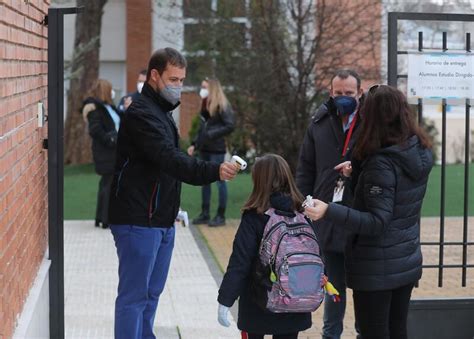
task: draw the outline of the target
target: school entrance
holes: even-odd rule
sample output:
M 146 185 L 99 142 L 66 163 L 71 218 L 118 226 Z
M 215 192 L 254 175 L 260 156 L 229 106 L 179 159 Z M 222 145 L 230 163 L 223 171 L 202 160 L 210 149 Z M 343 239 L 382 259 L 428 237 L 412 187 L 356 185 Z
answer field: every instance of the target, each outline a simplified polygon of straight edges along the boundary
M 437 285 L 436 292 L 426 298 L 412 299 L 408 318 L 409 338 L 474 338 L 474 289 L 472 276 L 474 265 L 472 259 L 473 241 L 469 241 L 469 222 L 473 211 L 469 209 L 470 195 L 470 167 L 472 159 L 471 131 L 471 99 L 474 99 L 474 57 L 471 52 L 471 36 L 468 23 L 474 22 L 474 15 L 452 14 L 407 13 L 393 12 L 388 14 L 388 84 L 402 89 L 416 109 L 420 123 L 425 123 L 425 115 L 438 120 L 440 125 L 437 166 L 437 171 L 432 171 L 431 178 L 439 183 L 439 218 L 423 218 L 421 223 L 422 233 L 421 243 L 424 260 L 423 279 L 428 275 L 432 283 Z M 448 160 L 447 148 L 452 137 L 448 138 L 447 129 L 454 114 L 461 116 L 463 127 L 460 164 L 456 165 L 463 174 L 453 179 L 448 176 Z M 463 181 L 463 192 L 457 192 L 463 199 L 454 203 L 461 207 L 462 214 L 455 215 L 445 207 L 451 198 L 448 184 L 450 180 Z M 400 39 L 403 23 L 405 32 L 408 26 L 415 39 L 415 44 Z M 445 28 L 458 23 L 457 29 L 439 31 L 434 23 L 443 23 Z M 461 289 L 463 297 L 449 297 L 452 286 Z M 423 228 L 430 223 L 437 232 L 423 235 Z

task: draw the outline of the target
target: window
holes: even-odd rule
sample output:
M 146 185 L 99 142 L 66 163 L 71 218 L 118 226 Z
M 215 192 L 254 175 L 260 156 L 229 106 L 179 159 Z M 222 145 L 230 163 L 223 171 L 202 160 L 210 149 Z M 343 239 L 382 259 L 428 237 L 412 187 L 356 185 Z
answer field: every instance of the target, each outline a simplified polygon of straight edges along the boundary
M 183 14 L 185 18 L 203 18 L 210 17 L 212 12 L 212 0 L 183 0 Z
M 219 0 L 217 8 L 217 12 L 218 16 L 229 18 L 232 17 L 246 17 L 246 5 L 245 0 Z
M 238 56 L 247 46 L 248 28 L 249 22 L 246 16 L 248 0 L 183 0 L 184 30 L 184 50 L 188 63 L 186 86 L 198 86 L 205 76 L 217 75 L 224 85 L 232 85 L 232 76 L 226 72 L 229 68 L 233 69 L 234 65 L 228 63 L 238 62 Z M 218 64 L 226 61 L 226 71 Z

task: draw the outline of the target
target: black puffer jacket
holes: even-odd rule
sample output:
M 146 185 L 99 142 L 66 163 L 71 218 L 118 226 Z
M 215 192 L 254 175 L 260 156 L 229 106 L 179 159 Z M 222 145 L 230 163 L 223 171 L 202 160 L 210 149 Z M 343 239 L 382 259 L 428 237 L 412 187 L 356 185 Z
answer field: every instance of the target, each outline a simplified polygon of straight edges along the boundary
M 311 327 L 311 313 L 272 313 L 261 308 L 253 301 L 251 287 L 254 268 L 258 259 L 258 252 L 264 229 L 269 217 L 263 214 L 259 214 L 254 211 L 245 211 L 242 216 L 241 222 L 234 240 L 233 249 L 226 272 L 219 290 L 218 302 L 230 308 L 239 297 L 238 328 L 250 333 L 261 334 L 286 334 L 304 330 Z M 287 212 L 292 212 L 292 200 L 282 194 L 273 194 L 271 204 L 275 209 Z
M 310 195 L 325 202 L 332 201 L 333 193 L 339 173 L 333 169 L 338 164 L 346 160 L 351 160 L 352 149 L 356 141 L 360 119 L 357 120 L 345 158 L 342 155 L 346 135 L 343 130 L 341 119 L 338 114 L 331 98 L 327 102 L 320 106 L 307 129 L 302 146 L 301 146 L 296 176 L 297 187 L 304 196 Z M 345 243 L 344 236 L 344 230 L 328 220 L 321 220 L 317 222 L 318 234 L 323 251 L 343 252 Z M 346 185 L 344 192 L 345 197 L 343 202 L 350 204 L 351 200 L 350 196 L 351 192 L 347 189 L 350 185 Z
M 355 290 L 373 291 L 394 289 L 418 281 L 422 274 L 422 255 L 420 245 L 420 232 L 419 217 L 430 171 L 433 165 L 432 152 L 420 145 L 418 137 L 413 136 L 402 146 L 397 145 L 382 149 L 361 164 L 361 171 L 355 191 L 354 210 L 338 204 L 330 203 L 325 217 L 340 227 L 345 227 L 351 234 L 346 245 L 346 278 L 347 286 Z
M 111 224 L 122 224 L 157 227 L 172 227 L 180 205 L 181 180 L 190 184 L 199 185 L 207 184 L 219 180 L 219 164 L 201 161 L 188 156 L 179 149 L 178 142 L 178 131 L 171 113 L 178 105 L 173 106 L 156 93 L 151 86 L 145 83 L 140 97 L 130 105 L 123 117 L 118 137 L 117 152 L 117 158 L 114 178 L 112 186 L 109 211 L 109 220 Z
M 221 110 L 213 116 L 211 117 L 208 111 L 204 109 L 200 112 L 201 124 L 197 136 L 192 144 L 199 150 L 203 152 L 221 154 L 226 153 L 226 149 L 225 136 L 229 135 L 234 129 L 234 114 L 230 105 L 228 105 L 225 109 Z
M 94 98 L 89 98 L 84 101 L 82 113 L 88 124 L 89 135 L 92 137 L 92 149 L 93 157 L 96 173 L 100 175 L 114 174 L 115 157 L 117 138 L 117 132 L 115 128 L 115 124 L 103 102 Z M 115 107 L 111 106 L 114 111 L 120 116 L 122 116 Z

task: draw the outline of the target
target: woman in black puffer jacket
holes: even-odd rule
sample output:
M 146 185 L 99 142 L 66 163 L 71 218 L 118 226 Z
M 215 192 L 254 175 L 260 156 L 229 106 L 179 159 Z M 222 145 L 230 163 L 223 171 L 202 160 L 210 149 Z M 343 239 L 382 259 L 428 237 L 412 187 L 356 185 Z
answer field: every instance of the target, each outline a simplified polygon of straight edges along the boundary
M 409 302 L 414 285 L 422 277 L 422 256 L 420 244 L 420 213 L 430 171 L 433 165 L 431 143 L 425 132 L 419 128 L 403 93 L 395 88 L 383 85 L 376 85 L 370 89 L 360 112 L 363 119 L 359 139 L 354 152 L 352 180 L 355 187 L 353 209 L 336 203 L 327 204 L 315 199 L 315 207 L 306 208 L 306 215 L 315 220 L 325 218 L 349 231 L 345 252 L 346 278 L 347 286 L 353 289 L 353 295 L 356 319 L 363 338 L 407 338 L 407 317 Z M 351 163 L 347 162 L 338 166 L 346 177 L 352 173 Z
M 100 225 L 104 228 L 108 228 L 108 201 L 114 172 L 116 147 L 118 131 L 120 123 L 120 114 L 113 104 L 113 91 L 111 83 L 106 80 L 98 79 L 93 85 L 88 97 L 84 102 L 82 112 L 85 121 L 88 125 L 89 134 L 92 138 L 92 149 L 93 157 L 96 173 L 101 176 L 98 190 L 95 223 L 96 228 Z
M 199 151 L 199 155 L 202 160 L 220 163 L 224 162 L 226 151 L 226 146 L 225 137 L 231 133 L 234 129 L 234 115 L 231 107 L 224 93 L 219 80 L 206 78 L 201 85 L 200 95 L 202 99 L 201 114 L 200 112 L 201 124 L 196 138 L 188 149 L 188 153 L 191 157 L 196 149 Z M 206 185 L 202 186 L 202 211 L 200 215 L 193 220 L 193 224 L 209 224 L 209 226 L 221 226 L 225 224 L 225 212 L 227 201 L 227 186 L 225 181 L 217 181 L 219 197 L 217 215 L 210 221 L 210 211 L 211 185 Z

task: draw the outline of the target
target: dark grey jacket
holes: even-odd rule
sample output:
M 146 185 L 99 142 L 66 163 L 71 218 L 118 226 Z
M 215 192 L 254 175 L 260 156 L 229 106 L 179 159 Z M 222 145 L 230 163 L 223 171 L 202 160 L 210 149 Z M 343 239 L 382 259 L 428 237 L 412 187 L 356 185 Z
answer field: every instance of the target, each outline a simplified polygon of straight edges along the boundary
M 199 117 L 201 118 L 199 131 L 195 139 L 192 143 L 199 151 L 203 152 L 221 154 L 226 153 L 226 148 L 225 137 L 231 133 L 235 127 L 234 114 L 230 104 L 224 109 L 219 111 L 218 113 L 211 117 L 207 110 L 202 110 Z
M 335 186 L 339 174 L 333 167 L 346 160 L 350 160 L 352 151 L 357 135 L 360 120 L 358 119 L 350 142 L 346 156 L 342 158 L 342 153 L 346 136 L 344 133 L 341 120 L 336 111 L 331 98 L 327 102 L 320 106 L 307 129 L 302 146 L 301 146 L 296 176 L 297 187 L 304 196 L 310 195 L 323 201 L 330 202 L 332 199 Z M 344 230 L 337 225 L 333 225 L 330 221 L 322 220 L 316 223 L 321 246 L 324 251 L 343 252 L 345 243 L 344 238 Z M 350 203 L 351 199 L 348 195 L 349 191 L 346 186 L 344 194 L 345 196 L 344 201 Z
M 158 227 L 173 227 L 180 203 L 181 182 L 196 185 L 207 184 L 219 180 L 219 164 L 197 160 L 182 152 L 179 147 L 179 137 L 177 128 L 170 112 L 179 105 L 172 105 L 155 92 L 149 84 L 145 83 L 141 94 L 137 100 L 132 102 L 123 117 L 118 135 L 116 164 L 110 199 L 109 212 L 109 220 L 111 224 L 119 224 Z
M 94 98 L 88 98 L 83 102 L 82 114 L 87 118 L 89 134 L 92 139 L 92 151 L 95 169 L 96 173 L 100 175 L 108 175 L 114 173 L 114 169 L 118 134 L 115 128 L 115 124 L 113 120 L 110 116 L 104 102 Z M 110 107 L 121 117 L 121 113 L 113 106 Z
M 325 219 L 330 220 L 336 225 L 350 232 L 346 246 L 345 257 L 347 286 L 355 290 L 391 290 L 415 282 L 421 278 L 422 270 L 422 255 L 420 247 L 420 231 L 419 218 L 429 174 L 433 164 L 432 152 L 419 144 L 418 137 L 413 136 L 402 146 L 397 145 L 382 149 L 361 164 L 361 170 L 354 193 L 354 209 L 333 203 L 329 204 Z

